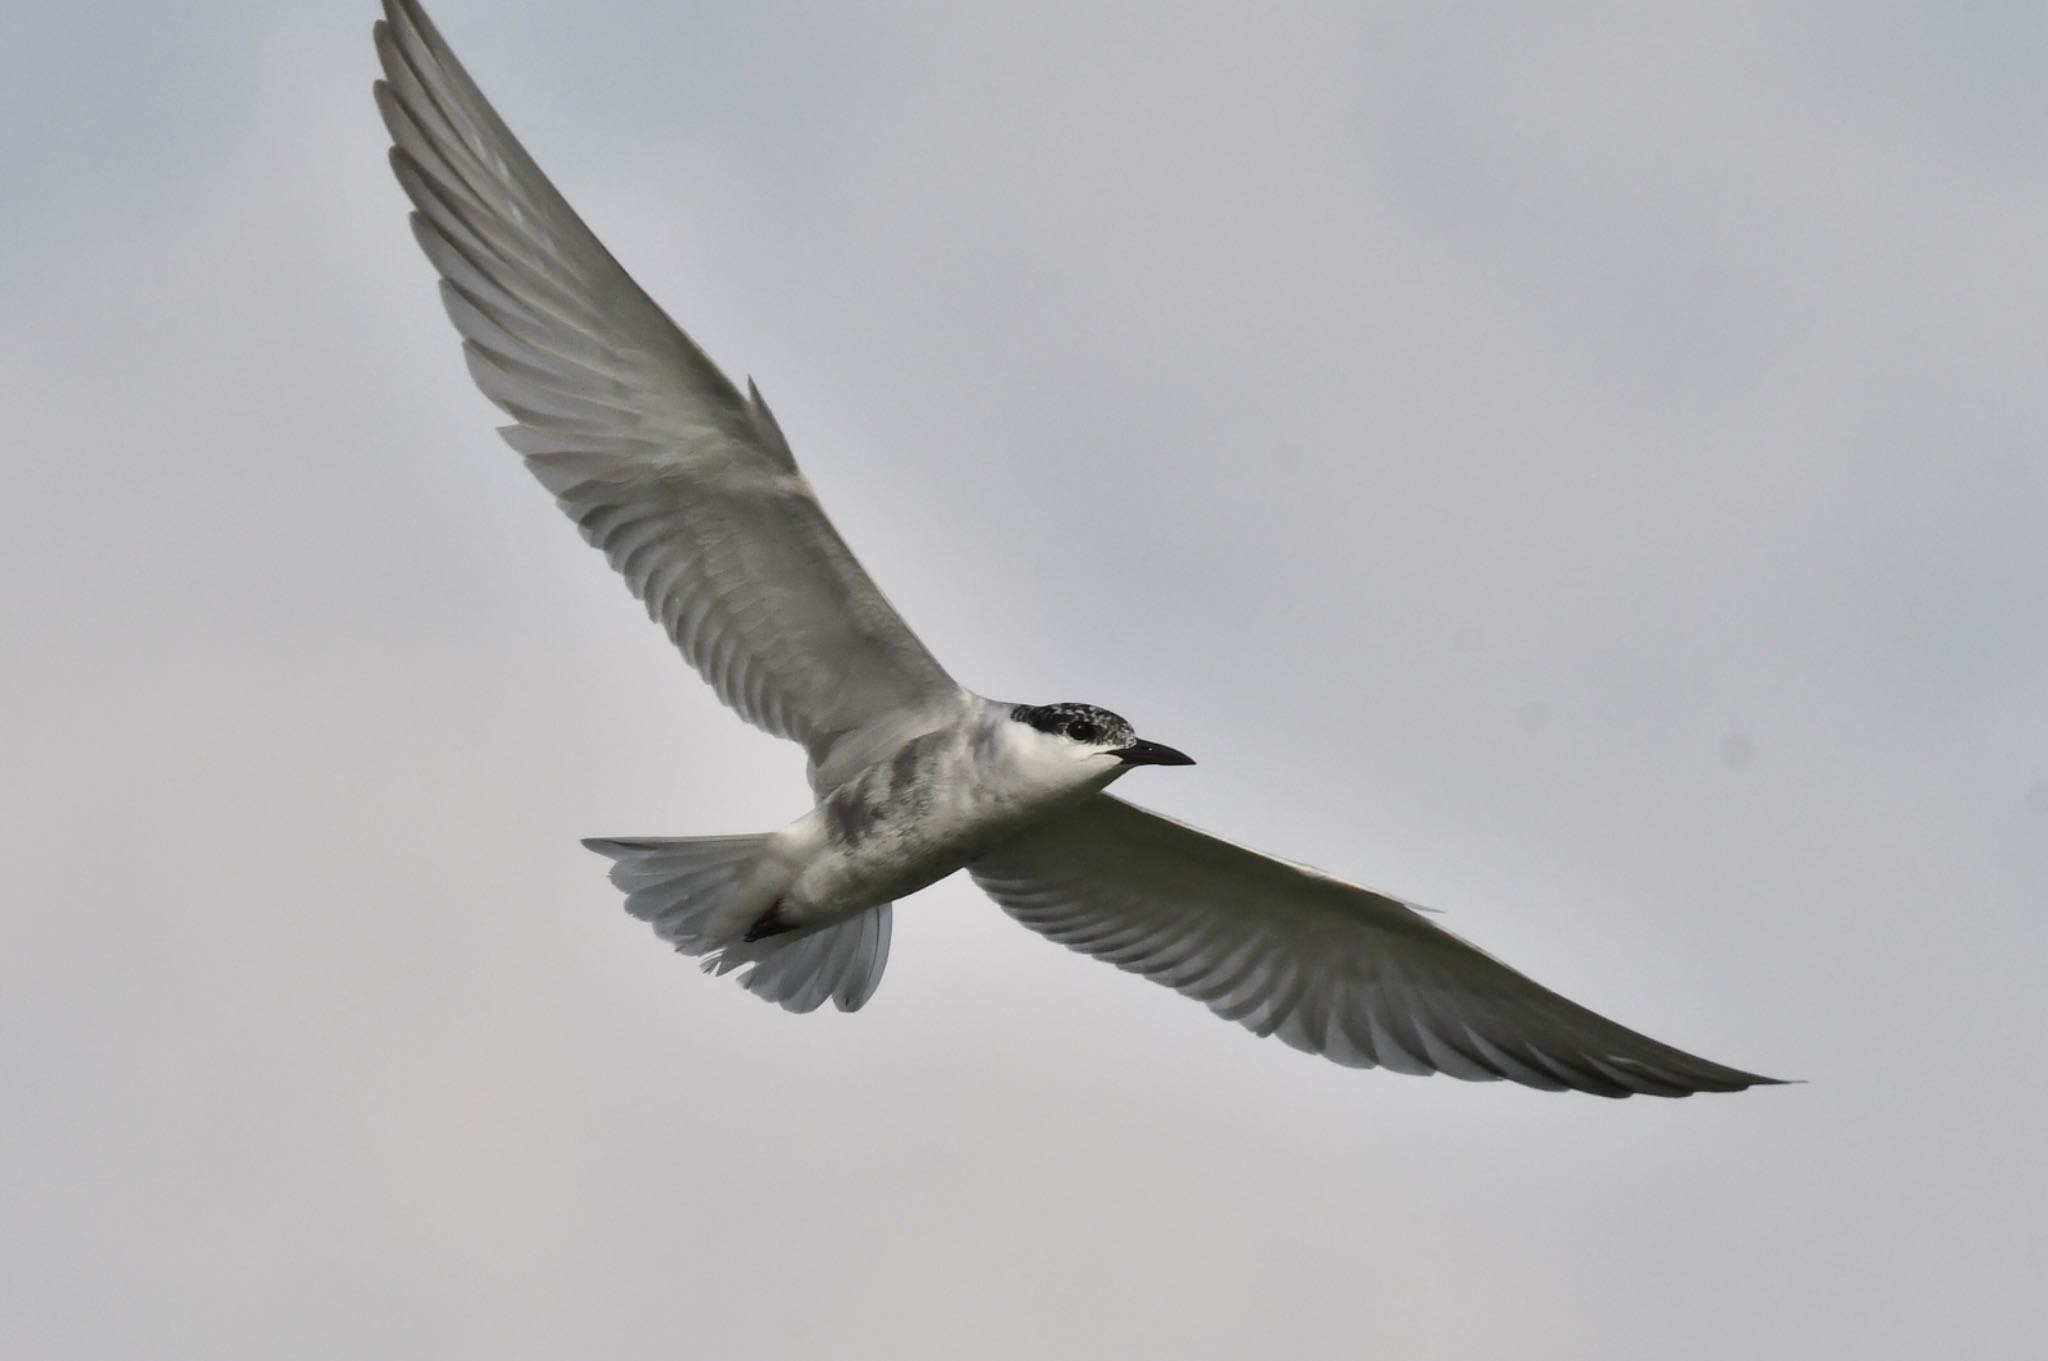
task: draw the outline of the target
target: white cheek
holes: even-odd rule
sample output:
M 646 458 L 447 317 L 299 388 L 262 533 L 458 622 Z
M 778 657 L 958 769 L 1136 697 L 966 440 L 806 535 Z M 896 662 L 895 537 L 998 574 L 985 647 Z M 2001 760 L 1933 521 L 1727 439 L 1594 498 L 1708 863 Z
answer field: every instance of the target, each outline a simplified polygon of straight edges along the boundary
M 1119 764 L 1115 758 L 1064 739 L 1021 726 L 1009 736 L 1010 756 L 1019 772 L 1032 784 L 1041 788 L 1059 788 L 1079 786 L 1102 780 Z

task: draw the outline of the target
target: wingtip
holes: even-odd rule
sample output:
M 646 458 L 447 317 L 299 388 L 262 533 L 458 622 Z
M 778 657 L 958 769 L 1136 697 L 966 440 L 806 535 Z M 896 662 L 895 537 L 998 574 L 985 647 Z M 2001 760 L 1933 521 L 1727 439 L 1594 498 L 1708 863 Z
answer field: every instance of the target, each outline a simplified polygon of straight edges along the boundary
M 1802 1084 L 1804 1079 L 1784 1079 L 1738 1070 L 1729 1070 L 1724 1073 L 1714 1075 L 1711 1080 L 1695 1079 L 1694 1084 L 1686 1094 L 1731 1094 L 1757 1088 Z
M 1732 1094 L 1754 1089 L 1776 1086 L 1803 1085 L 1803 1079 L 1783 1079 L 1748 1073 L 1738 1073 L 1733 1077 L 1710 1083 L 1702 1083 L 1676 1095 L 1706 1094 L 1711 1095 Z

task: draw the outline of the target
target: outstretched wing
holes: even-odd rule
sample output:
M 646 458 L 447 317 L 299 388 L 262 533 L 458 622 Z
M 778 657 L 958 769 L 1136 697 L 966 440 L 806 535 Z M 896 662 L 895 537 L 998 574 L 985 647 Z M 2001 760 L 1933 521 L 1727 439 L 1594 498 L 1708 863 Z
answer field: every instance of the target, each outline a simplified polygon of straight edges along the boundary
M 385 75 L 375 93 L 394 144 L 390 162 L 414 207 L 414 234 L 442 277 L 441 291 L 478 387 L 516 420 L 501 432 L 726 703 L 768 732 L 800 741 L 820 763 L 835 739 L 891 715 L 955 695 L 959 689 L 876 588 L 829 522 L 757 390 L 744 397 L 623 270 L 520 147 L 413 0 L 388 0 L 375 36 Z
M 1432 923 L 1400 901 L 1237 846 L 1103 794 L 1017 838 L 969 867 L 976 880 L 1012 917 L 1049 938 L 1175 989 L 1249 1029 L 1343 1064 L 1485 1081 L 1504 1078 L 1544 1090 L 1572 1089 L 1613 1097 L 1737 1090 L 1775 1081 L 1695 1057 L 1621 1026 L 1545 988 Z

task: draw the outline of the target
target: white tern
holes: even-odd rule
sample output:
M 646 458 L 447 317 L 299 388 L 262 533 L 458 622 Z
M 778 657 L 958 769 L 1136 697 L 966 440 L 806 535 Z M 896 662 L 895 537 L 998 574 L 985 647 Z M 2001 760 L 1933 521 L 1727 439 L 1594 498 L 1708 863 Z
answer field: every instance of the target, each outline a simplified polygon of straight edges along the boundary
M 1738 1090 L 1772 1080 L 1695 1057 L 1594 1014 L 1493 959 L 1398 900 L 1227 842 L 1110 796 L 1104 789 L 1137 766 L 1189 764 L 1179 751 L 1138 737 L 1125 719 L 1094 705 L 996 703 L 958 685 L 872 583 L 828 519 L 756 387 L 742 394 L 627 274 L 514 139 L 414 0 L 389 0 L 374 34 L 384 73 L 374 92 L 394 145 L 390 157 L 476 385 L 514 420 L 500 432 L 725 703 L 753 724 L 805 748 L 815 807 L 787 827 L 761 835 L 594 840 L 631 912 L 677 949 L 788 1010 L 859 1009 L 874 993 L 888 958 L 893 902 L 962 868 L 1016 920 L 1053 940 L 1173 988 L 1248 1029 L 1348 1065 L 1620 1096 Z

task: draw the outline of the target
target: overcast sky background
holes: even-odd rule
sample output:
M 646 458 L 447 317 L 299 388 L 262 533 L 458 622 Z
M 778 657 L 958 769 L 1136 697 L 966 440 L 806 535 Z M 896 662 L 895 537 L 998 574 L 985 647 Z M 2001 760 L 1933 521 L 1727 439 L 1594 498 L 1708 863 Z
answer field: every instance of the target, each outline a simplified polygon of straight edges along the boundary
M 1449 925 L 1568 994 L 1677 1045 L 1809 1085 L 1724 1097 L 1622 1103 L 1338 1069 L 1220 1023 L 1195 1004 L 1034 938 L 957 880 L 901 908 L 888 978 L 864 1013 L 790 1017 L 679 961 L 627 916 L 580 835 L 766 830 L 804 810 L 800 755 L 723 712 L 497 439 L 411 240 L 371 100 L 373 6 L 126 3 L 19 12 L 0 124 L 9 209 L 0 248 L 6 760 L 0 762 L 0 1352 L 17 1357 L 1443 1357 L 2038 1357 L 2048 1289 L 2041 975 L 2048 958 L 2048 270 L 2048 10 L 2038 5 L 727 5 L 440 0 L 433 13 L 509 122 L 630 269 L 734 375 L 756 374 L 846 537 L 957 677 L 1001 698 L 1103 702 L 1202 764 L 1134 775 L 1119 792 L 1249 842 L 1447 909 Z

